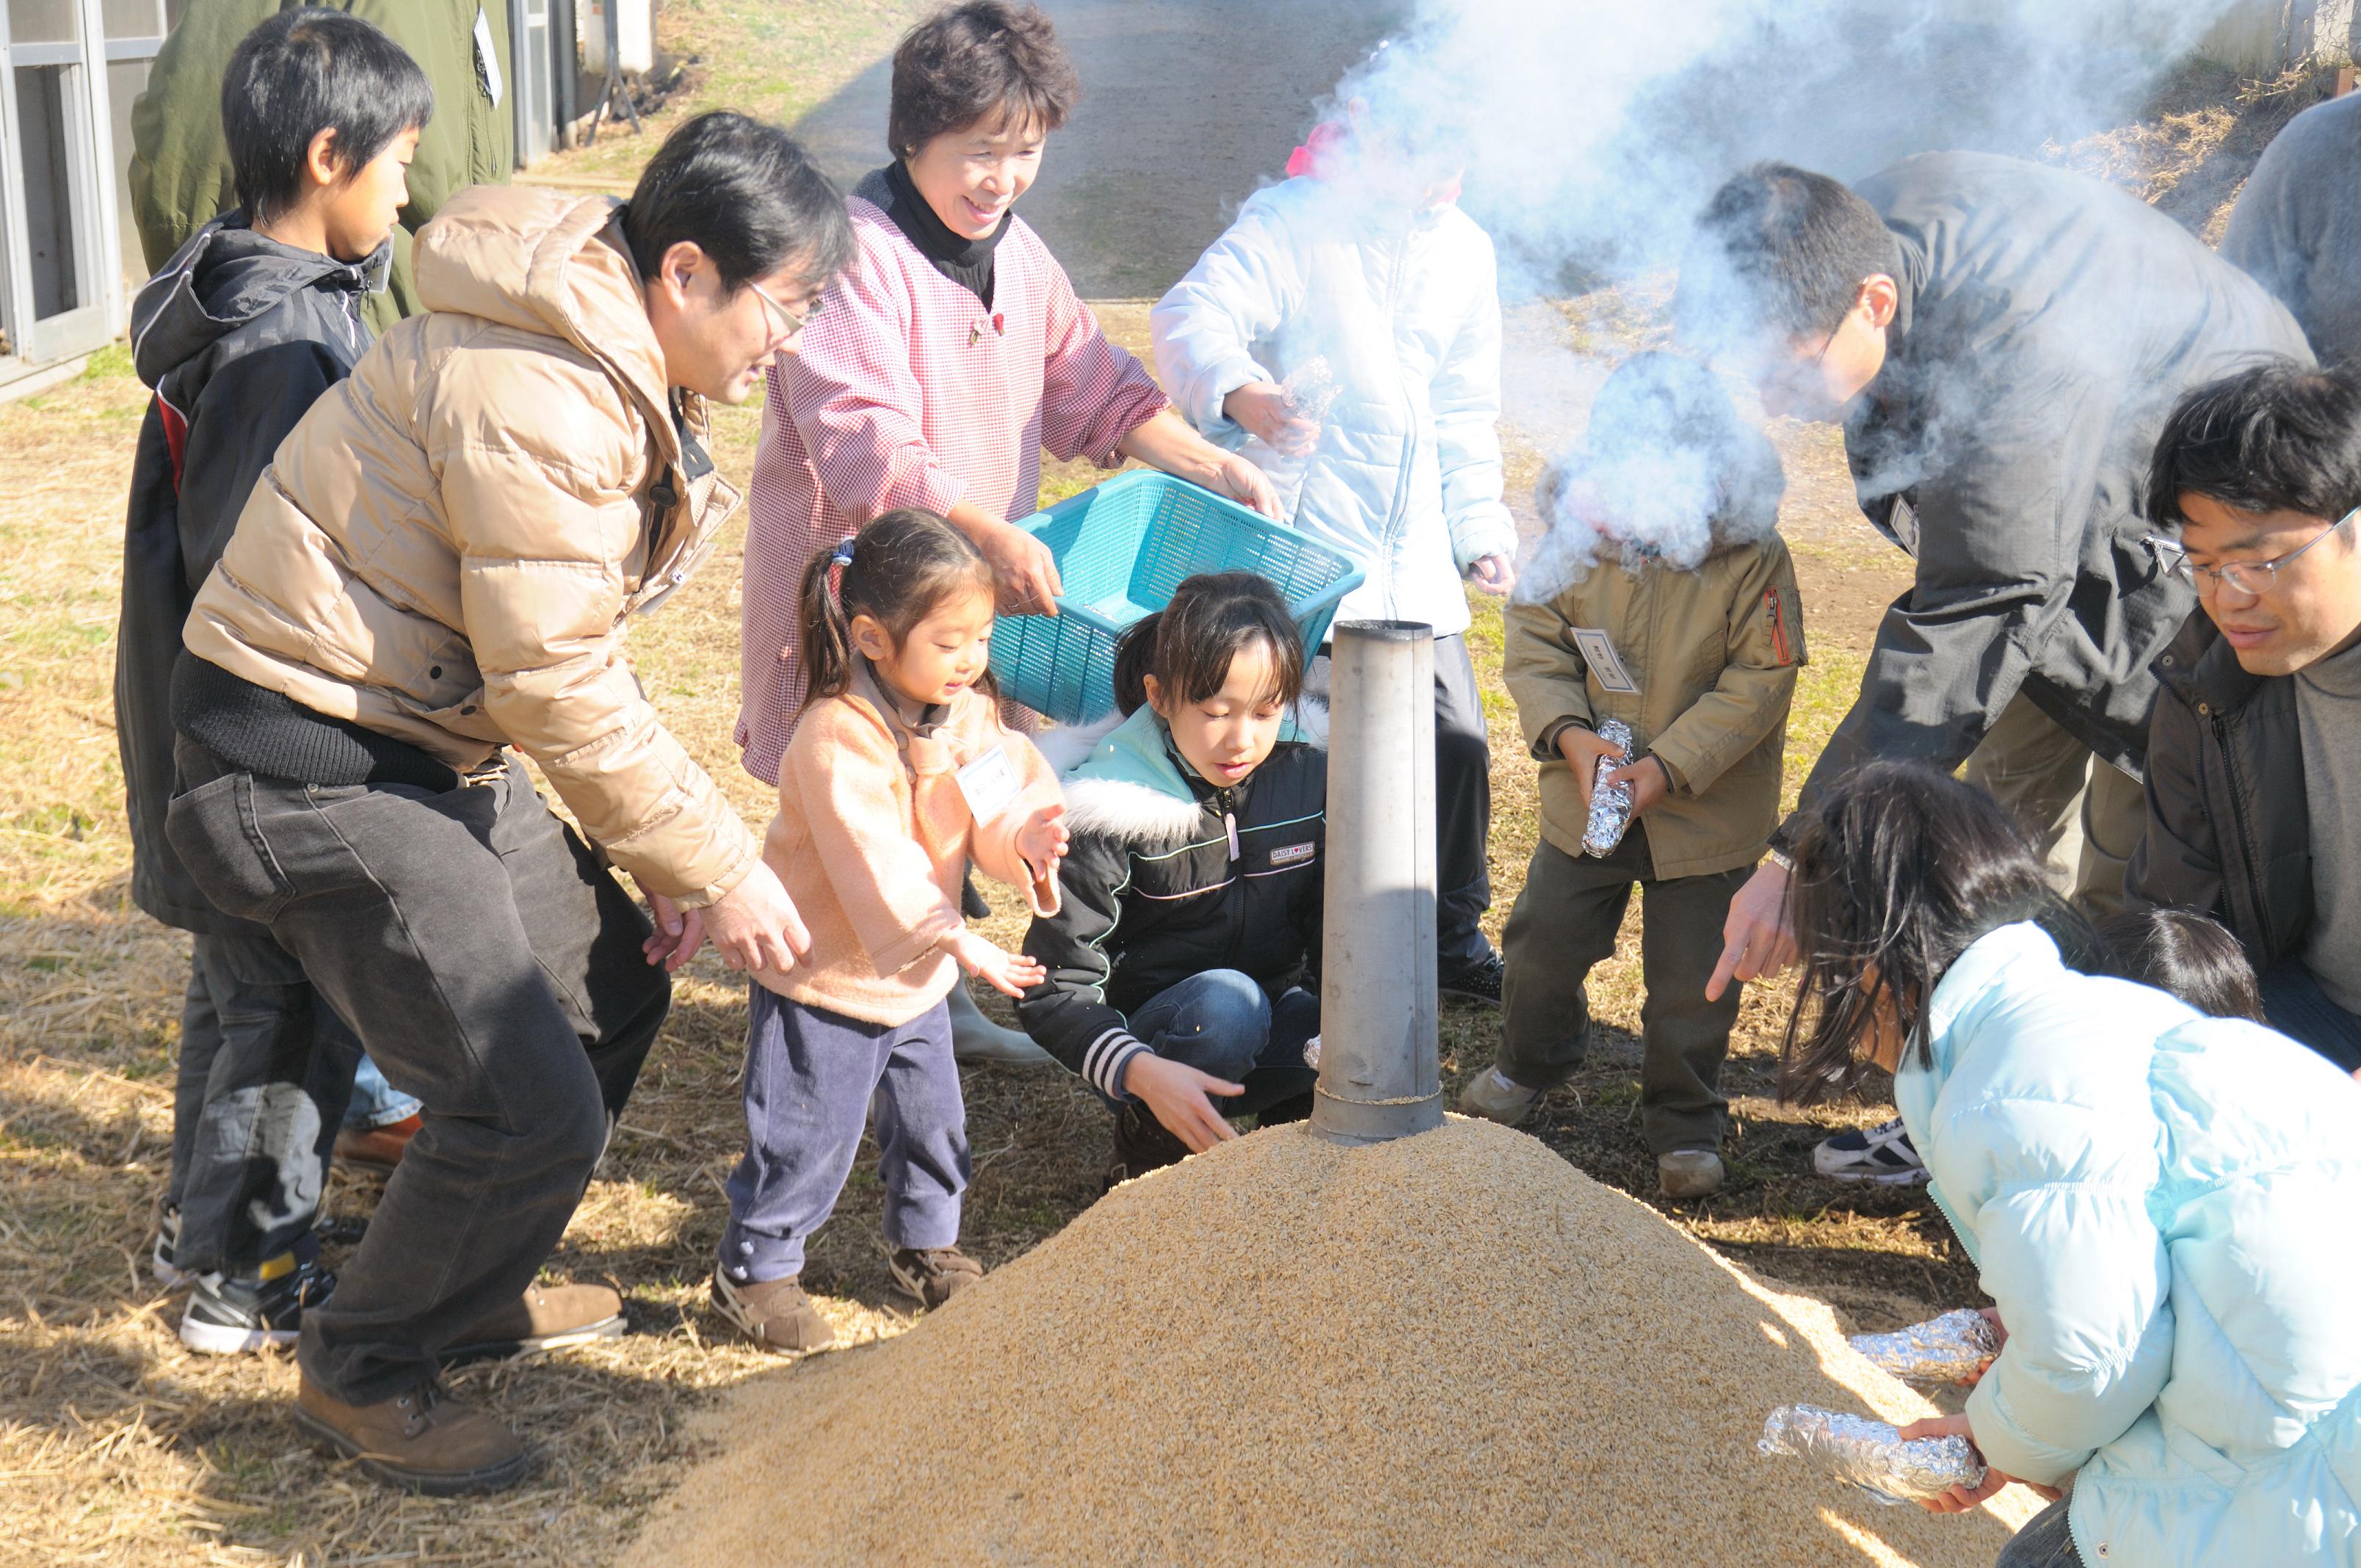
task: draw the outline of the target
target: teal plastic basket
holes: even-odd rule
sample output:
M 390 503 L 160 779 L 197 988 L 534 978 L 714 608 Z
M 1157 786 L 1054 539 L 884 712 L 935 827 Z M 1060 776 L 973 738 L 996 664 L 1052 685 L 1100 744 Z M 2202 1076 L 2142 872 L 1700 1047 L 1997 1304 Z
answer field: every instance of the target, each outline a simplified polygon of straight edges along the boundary
M 1202 572 L 1253 571 L 1275 582 L 1303 633 L 1307 655 L 1322 643 L 1340 601 L 1363 580 L 1363 573 L 1343 554 L 1208 490 L 1154 470 L 1140 469 L 1074 496 L 1016 524 L 1048 543 L 1063 581 L 1058 616 L 1001 616 L 995 622 L 990 663 L 1003 694 L 1062 724 L 1088 724 L 1114 711 L 1113 674 L 1116 640 L 1129 625 L 1163 607 L 1181 580 Z

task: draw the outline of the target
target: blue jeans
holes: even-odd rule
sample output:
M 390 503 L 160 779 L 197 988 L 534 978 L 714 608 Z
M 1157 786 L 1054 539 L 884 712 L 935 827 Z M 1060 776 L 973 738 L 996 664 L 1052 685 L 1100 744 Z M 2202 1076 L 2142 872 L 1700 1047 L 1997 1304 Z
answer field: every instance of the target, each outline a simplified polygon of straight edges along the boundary
M 1995 1562 L 1995 1568 L 2082 1568 L 2082 1562 L 2074 1545 L 2069 1524 L 2070 1496 L 2049 1504 L 2025 1525 L 2003 1549 Z
M 1317 1073 L 1303 1064 L 1301 1048 L 1321 1027 L 1318 996 L 1294 986 L 1274 997 L 1259 983 L 1238 970 L 1218 970 L 1196 974 L 1163 991 L 1127 1018 L 1132 1033 L 1159 1056 L 1245 1086 L 1244 1095 L 1215 1100 L 1225 1115 L 1245 1115 L 1310 1091 Z
M 355 1075 L 352 1092 L 342 1124 L 346 1130 L 367 1132 L 398 1124 L 420 1113 L 423 1103 L 416 1098 L 401 1092 L 390 1084 L 373 1059 L 364 1054 Z
M 2288 959 L 2276 965 L 2260 979 L 2259 988 L 2267 1020 L 2272 1027 L 2326 1058 L 2349 1073 L 2361 1068 L 2361 1018 L 2345 1011 L 2328 997 L 2301 959 Z

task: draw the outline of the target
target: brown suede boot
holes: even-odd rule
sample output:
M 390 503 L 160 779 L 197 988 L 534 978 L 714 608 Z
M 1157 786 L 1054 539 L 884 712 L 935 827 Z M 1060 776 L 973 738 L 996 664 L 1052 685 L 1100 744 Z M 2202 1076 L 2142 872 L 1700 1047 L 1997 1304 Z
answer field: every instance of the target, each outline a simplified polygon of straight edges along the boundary
M 414 1114 L 385 1126 L 363 1131 L 341 1129 L 334 1140 L 333 1157 L 336 1163 L 389 1177 L 400 1163 L 409 1145 L 423 1124 L 421 1116 Z
M 779 1352 L 809 1352 L 827 1348 L 835 1343 L 836 1332 L 800 1286 L 799 1276 L 767 1281 L 741 1283 L 731 1279 L 726 1270 L 718 1268 L 712 1277 L 711 1299 L 716 1310 L 758 1347 Z
M 619 1292 L 601 1285 L 535 1286 L 517 1299 L 473 1325 L 440 1354 L 445 1366 L 507 1358 L 621 1336 L 627 1331 Z
M 298 1428 L 339 1455 L 356 1460 L 363 1473 L 389 1486 L 426 1496 L 446 1497 L 501 1491 L 522 1480 L 531 1467 L 532 1458 L 520 1437 L 493 1418 L 448 1398 L 437 1384 L 423 1385 L 395 1398 L 365 1407 L 346 1404 L 304 1376 L 293 1414 Z
M 900 1291 L 927 1309 L 939 1308 L 984 1276 L 981 1263 L 962 1254 L 956 1245 L 943 1248 L 897 1250 L 890 1258 L 890 1266 Z

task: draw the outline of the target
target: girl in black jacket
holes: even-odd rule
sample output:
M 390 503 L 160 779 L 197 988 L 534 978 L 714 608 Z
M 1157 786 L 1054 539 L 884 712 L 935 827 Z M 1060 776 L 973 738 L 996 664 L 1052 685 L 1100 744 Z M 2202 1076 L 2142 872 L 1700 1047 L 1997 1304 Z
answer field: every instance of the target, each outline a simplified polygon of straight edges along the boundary
M 1226 1118 L 1257 1112 L 1265 1122 L 1308 1113 L 1312 1078 L 1302 1047 L 1319 1030 L 1319 997 L 1301 982 L 1320 938 L 1326 755 L 1312 745 L 1281 736 L 1304 679 L 1301 638 L 1276 587 L 1251 573 L 1196 576 L 1181 583 L 1166 609 L 1133 626 L 1119 647 L 1115 687 L 1126 717 L 1065 780 L 1071 845 L 1061 873 L 1064 901 L 1059 915 L 1035 920 L 1023 948 L 1049 972 L 1018 1003 L 1019 1017 L 1036 1042 L 1088 1080 L 1116 1109 L 1115 1182 L 1236 1135 Z

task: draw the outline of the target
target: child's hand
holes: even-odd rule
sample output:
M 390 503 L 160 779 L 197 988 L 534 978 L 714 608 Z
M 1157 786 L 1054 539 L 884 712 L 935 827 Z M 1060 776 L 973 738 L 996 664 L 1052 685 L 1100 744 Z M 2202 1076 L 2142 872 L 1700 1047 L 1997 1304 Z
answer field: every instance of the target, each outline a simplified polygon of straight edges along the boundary
M 1228 394 L 1224 402 L 1224 413 L 1257 439 L 1287 456 L 1307 456 L 1317 444 L 1321 425 L 1298 416 L 1290 406 L 1281 387 L 1267 380 L 1238 388 Z
M 1063 802 L 1056 802 L 1037 809 L 1017 830 L 1014 843 L 1036 883 L 1046 883 L 1054 876 L 1059 863 L 1069 851 L 1069 832 L 1060 819 L 1066 809 Z
M 1032 986 L 1046 979 L 1046 969 L 1037 959 L 1011 953 L 963 928 L 947 935 L 937 946 L 958 961 L 969 975 L 983 977 L 994 989 L 1013 998 L 1019 998 Z
M 1558 750 L 1574 772 L 1586 817 L 1590 808 L 1598 762 L 1601 759 L 1621 759 L 1624 754 L 1622 748 L 1602 739 L 1594 731 L 1578 724 L 1569 724 L 1560 732 L 1557 741 Z
M 1934 1513 L 1957 1513 L 1975 1508 L 2017 1479 L 1988 1465 L 1984 1479 L 1973 1489 L 1955 1485 L 1934 1497 L 1919 1499 L 1921 1507 Z M 1974 1441 L 1969 1417 L 1963 1413 L 1928 1418 L 1900 1426 L 1897 1436 L 1903 1441 L 1955 1436 L 1967 1437 L 1972 1445 Z
M 654 932 L 642 944 L 645 962 L 671 973 L 678 970 L 695 956 L 704 941 L 703 914 L 699 909 L 681 910 L 671 898 L 653 893 L 647 894 L 653 920 Z
M 1163 1126 L 1195 1154 L 1238 1135 L 1221 1112 L 1207 1096 L 1242 1094 L 1244 1087 L 1144 1050 L 1126 1063 L 1122 1088 L 1146 1104 Z
M 1642 756 L 1631 763 L 1611 773 L 1605 781 L 1608 784 L 1626 786 L 1631 790 L 1630 817 L 1635 819 L 1667 795 L 1670 790 L 1669 774 L 1666 765 L 1654 756 Z
M 1981 1315 L 1992 1324 L 1994 1331 L 1996 1346 L 2004 1347 L 2007 1338 L 2007 1332 L 1996 1308 L 1978 1309 Z M 1997 1358 L 1997 1349 L 1993 1356 L 1985 1358 L 1974 1371 L 1956 1380 L 1955 1386 L 1964 1388 L 1971 1388 L 1977 1385 Z
M 1476 560 L 1468 568 L 1467 576 L 1480 590 L 1494 597 L 1506 597 L 1514 587 L 1516 574 L 1512 558 L 1505 554 L 1496 554 Z

